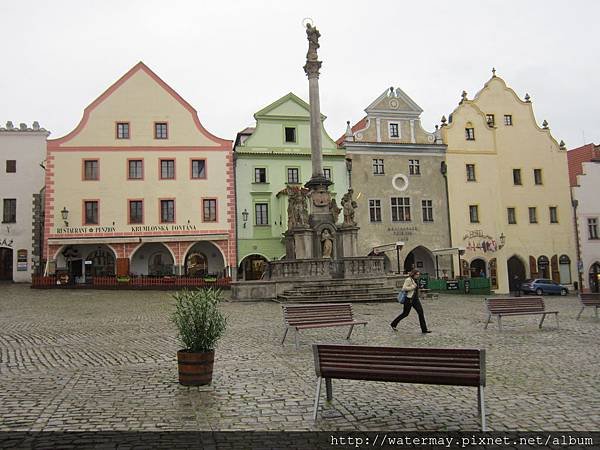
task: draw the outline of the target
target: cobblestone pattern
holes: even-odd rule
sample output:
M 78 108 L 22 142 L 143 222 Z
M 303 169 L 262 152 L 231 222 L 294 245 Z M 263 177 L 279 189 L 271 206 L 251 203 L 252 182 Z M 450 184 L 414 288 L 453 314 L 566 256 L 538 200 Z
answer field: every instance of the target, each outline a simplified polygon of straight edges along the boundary
M 274 303 L 225 303 L 223 307 L 229 318 L 229 328 L 217 350 L 213 385 L 205 387 L 182 387 L 177 383 L 176 352 L 179 346 L 168 318 L 173 306 L 168 293 L 140 291 L 43 291 L 17 285 L 0 287 L 0 430 L 325 430 L 478 430 L 476 392 L 474 388 L 333 380 L 334 401 L 327 405 L 323 400 L 318 423 L 312 423 L 315 376 L 311 342 L 344 342 L 346 328 L 309 330 L 300 334 L 300 349 L 294 349 L 292 334 L 284 346 L 279 345 L 283 330 L 280 306 Z M 355 304 L 355 315 L 370 322 L 365 332 L 358 326 L 352 340 L 356 344 L 426 347 L 467 347 L 487 349 L 487 374 L 486 403 L 489 427 L 494 430 L 600 430 L 600 386 L 598 382 L 600 322 L 587 310 L 580 321 L 574 320 L 579 308 L 575 297 L 546 297 L 547 307 L 560 310 L 560 330 L 550 316 L 540 332 L 536 317 L 505 318 L 502 333 L 493 322 L 486 331 L 482 297 L 449 296 L 423 302 L 432 335 L 422 335 L 414 312 L 400 324 L 398 334 L 392 333 L 387 323 L 399 312 L 399 304 Z

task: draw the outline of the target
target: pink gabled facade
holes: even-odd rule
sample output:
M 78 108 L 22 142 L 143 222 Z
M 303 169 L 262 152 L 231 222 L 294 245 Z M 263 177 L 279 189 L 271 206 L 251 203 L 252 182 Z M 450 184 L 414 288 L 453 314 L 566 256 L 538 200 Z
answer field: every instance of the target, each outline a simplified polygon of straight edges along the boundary
M 87 283 L 96 276 L 127 275 L 169 275 L 229 277 L 236 262 L 235 229 L 235 202 L 232 141 L 218 138 L 203 127 L 194 108 L 144 64 L 139 62 L 85 109 L 81 121 L 71 133 L 47 143 L 44 256 L 46 260 L 46 273 L 64 275 L 72 283 Z

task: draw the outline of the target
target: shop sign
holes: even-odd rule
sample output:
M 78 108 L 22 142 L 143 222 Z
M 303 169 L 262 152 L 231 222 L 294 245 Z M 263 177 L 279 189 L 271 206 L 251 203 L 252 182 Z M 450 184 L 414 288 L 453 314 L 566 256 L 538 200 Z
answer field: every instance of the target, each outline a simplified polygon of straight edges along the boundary
M 28 251 L 25 249 L 20 249 L 18 250 L 17 251 L 17 271 L 27 271 L 28 269 Z
M 463 236 L 463 241 L 467 241 L 465 247 L 467 251 L 480 251 L 484 253 L 492 252 L 492 253 L 497 251 L 504 247 L 505 242 L 505 238 L 504 234 L 501 234 L 499 242 L 491 236 L 484 233 L 483 230 L 471 230 Z
M 446 280 L 446 289 L 449 290 L 459 290 L 459 282 L 455 280 L 455 281 Z
M 419 231 L 418 227 L 416 226 L 406 226 L 402 227 L 388 227 L 387 232 L 395 236 L 398 236 L 406 240 L 415 233 Z
M 197 231 L 197 226 L 193 224 L 185 224 L 181 225 L 175 224 L 162 224 L 160 225 L 139 225 L 129 227 L 129 231 L 134 233 L 153 232 L 191 231 Z M 116 233 L 117 231 L 116 226 L 84 226 L 80 227 L 56 227 L 56 234 L 83 234 L 81 235 L 104 233 Z
M 0 238 L 0 246 L 12 248 L 14 241 L 13 239 L 7 238 Z

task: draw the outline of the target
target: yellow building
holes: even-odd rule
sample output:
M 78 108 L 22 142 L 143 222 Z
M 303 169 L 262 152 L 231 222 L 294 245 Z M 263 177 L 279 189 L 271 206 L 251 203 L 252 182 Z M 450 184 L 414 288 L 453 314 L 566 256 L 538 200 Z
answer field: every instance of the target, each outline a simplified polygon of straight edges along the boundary
M 47 141 L 45 239 L 46 271 L 51 274 L 57 272 L 70 282 L 87 283 L 95 277 L 121 275 L 148 275 L 229 276 L 229 266 L 235 266 L 234 195 L 231 141 L 218 138 L 203 128 L 193 107 L 182 98 L 143 63 L 139 63 L 86 108 L 80 123 L 72 132 L 61 138 Z
M 533 113 L 532 104 L 528 95 L 522 101 L 502 79 L 494 74 L 472 101 L 464 94 L 459 105 L 450 116 L 447 126 L 443 118 L 442 137 L 448 148 L 446 154 L 452 246 L 465 248 L 465 254 L 460 263 L 462 276 L 484 276 L 490 278 L 492 287 L 497 293 L 506 293 L 526 278 L 546 278 L 570 285 L 576 278 L 576 257 L 566 149 L 553 138 L 546 122 L 538 126 Z

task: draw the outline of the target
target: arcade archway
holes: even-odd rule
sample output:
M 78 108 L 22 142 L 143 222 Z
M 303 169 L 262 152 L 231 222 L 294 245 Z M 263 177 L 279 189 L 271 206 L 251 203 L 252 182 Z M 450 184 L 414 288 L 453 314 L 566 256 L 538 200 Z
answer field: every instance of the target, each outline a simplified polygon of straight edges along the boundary
M 470 267 L 469 265 L 470 273 L 471 278 L 479 278 L 487 276 L 486 264 L 485 260 L 480 258 L 476 258 L 470 262 Z
M 435 265 L 433 256 L 430 250 L 422 246 L 418 246 L 408 253 L 404 261 L 404 272 L 409 272 L 414 269 L 418 270 L 423 274 L 428 274 L 431 276 L 435 276 Z
M 591 292 L 596 293 L 600 293 L 600 262 L 596 262 L 590 267 L 589 274 L 589 287 Z
M 258 280 L 262 279 L 266 270 L 268 262 L 267 258 L 259 254 L 251 254 L 244 257 L 240 263 L 239 272 L 240 277 L 244 280 Z

